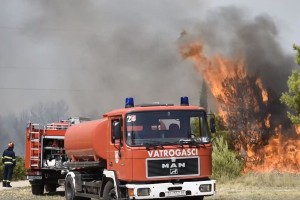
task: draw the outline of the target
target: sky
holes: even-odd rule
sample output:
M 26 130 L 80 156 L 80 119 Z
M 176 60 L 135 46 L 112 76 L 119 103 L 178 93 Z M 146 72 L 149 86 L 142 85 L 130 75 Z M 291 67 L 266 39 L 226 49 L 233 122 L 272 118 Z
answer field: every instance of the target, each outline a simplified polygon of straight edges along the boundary
M 201 77 L 194 69 L 191 62 L 183 59 L 179 54 L 178 40 L 183 31 L 188 31 L 197 26 L 199 21 L 205 21 L 210 12 L 214 12 L 222 7 L 233 7 L 245 16 L 250 19 L 260 15 L 267 16 L 276 26 L 276 38 L 284 53 L 293 56 L 292 43 L 300 43 L 299 15 L 296 9 L 300 7 L 300 1 L 294 0 L 280 1 L 260 0 L 200 0 L 182 1 L 178 0 L 144 1 L 132 0 L 124 2 L 120 1 L 79 0 L 69 1 L 51 0 L 0 0 L 0 108 L 2 117 L 11 113 L 16 114 L 29 109 L 41 102 L 45 103 L 62 100 L 66 102 L 72 116 L 87 116 L 93 113 L 102 114 L 112 109 L 124 106 L 125 97 L 133 96 L 136 103 L 143 103 L 156 102 L 178 104 L 181 96 L 189 96 L 191 104 L 198 105 L 202 81 Z

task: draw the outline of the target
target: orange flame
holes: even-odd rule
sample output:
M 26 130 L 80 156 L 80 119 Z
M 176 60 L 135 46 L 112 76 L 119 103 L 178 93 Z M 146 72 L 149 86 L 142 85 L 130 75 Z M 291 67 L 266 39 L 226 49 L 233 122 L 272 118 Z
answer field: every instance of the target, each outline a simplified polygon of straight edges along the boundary
M 197 71 L 202 74 L 207 82 L 209 87 L 210 87 L 213 94 L 216 97 L 226 98 L 223 92 L 222 80 L 224 80 L 229 77 L 229 78 L 238 77 L 241 79 L 246 76 L 246 72 L 244 66 L 244 60 L 239 60 L 235 61 L 227 60 L 220 55 L 217 55 L 211 59 L 210 59 L 203 54 L 203 45 L 197 42 L 192 44 L 191 44 L 181 48 L 181 53 L 184 58 L 189 58 L 194 62 L 194 66 Z M 226 116 L 226 111 L 219 108 L 219 111 L 222 116 Z
M 267 103 L 268 99 L 268 95 L 267 91 L 263 86 L 261 79 L 258 78 L 256 81 L 256 83 L 261 90 L 263 101 L 265 103 Z
M 255 152 L 252 149 L 251 156 L 246 159 L 252 159 L 257 161 L 255 164 L 251 162 L 247 162 L 244 171 L 245 173 L 253 171 L 264 173 L 262 172 L 277 172 L 282 173 L 286 172 L 293 173 L 299 173 L 300 169 L 300 142 L 299 138 L 285 138 L 282 134 L 282 127 L 278 126 L 275 130 L 276 135 L 272 136 L 269 140 L 267 145 L 264 146 Z
M 270 128 L 270 119 L 271 115 L 270 112 L 265 120 L 265 126 L 268 128 Z

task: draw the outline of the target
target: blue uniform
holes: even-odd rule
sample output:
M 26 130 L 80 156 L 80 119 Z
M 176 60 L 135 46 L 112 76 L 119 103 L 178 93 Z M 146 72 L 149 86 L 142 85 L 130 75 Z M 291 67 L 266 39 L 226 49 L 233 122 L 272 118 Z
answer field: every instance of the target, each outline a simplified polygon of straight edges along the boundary
M 3 186 L 6 187 L 11 187 L 10 183 L 12 178 L 13 172 L 13 170 L 16 164 L 15 151 L 14 153 L 13 148 L 10 148 L 10 147 L 4 151 L 2 157 L 2 161 L 4 165 L 3 176 Z

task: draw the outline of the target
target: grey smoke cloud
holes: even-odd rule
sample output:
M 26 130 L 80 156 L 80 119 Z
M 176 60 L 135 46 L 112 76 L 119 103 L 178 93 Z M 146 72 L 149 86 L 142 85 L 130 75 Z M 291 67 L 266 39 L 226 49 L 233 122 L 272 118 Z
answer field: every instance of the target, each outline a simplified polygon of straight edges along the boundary
M 87 115 L 92 112 L 98 112 L 99 116 L 105 112 L 117 107 L 123 106 L 125 97 L 130 96 L 135 97 L 137 102 L 145 102 L 158 101 L 177 104 L 181 95 L 191 96 L 191 101 L 197 104 L 199 92 L 198 93 L 199 78 L 180 56 L 176 42 L 190 15 L 191 11 L 196 12 L 193 6 L 200 6 L 197 10 L 201 10 L 201 4 L 196 1 L 188 3 L 176 0 L 152 1 L 120 1 L 116 2 L 106 1 L 42 1 L 26 0 L 13 3 L 6 2 L 0 10 L 2 14 L 0 25 L 2 44 L 0 48 L 0 67 L 5 69 L 1 69 L 0 85 L 8 89 L 1 91 L 3 95 L 8 97 L 3 99 L 5 104 L 15 103 L 15 107 L 6 108 L 3 110 L 17 112 L 40 101 L 64 99 L 70 106 L 70 113 L 76 115 Z M 10 13 L 15 9 L 16 15 Z M 28 88 L 34 90 L 25 90 L 21 88 Z M 15 92 L 9 89 L 15 88 Z
M 181 45 L 193 41 L 201 41 L 204 45 L 204 50 L 207 55 L 211 55 L 220 54 L 228 58 L 234 59 L 242 57 L 245 59 L 246 68 L 250 74 L 260 77 L 266 87 L 272 89 L 279 95 L 287 89 L 287 78 L 295 67 L 295 64 L 291 55 L 286 54 L 282 49 L 279 39 L 279 31 L 275 23 L 271 17 L 265 14 L 253 17 L 245 10 L 232 6 L 227 7 L 222 7 L 209 11 L 205 19 L 200 20 L 194 25 L 186 30 L 188 34 L 184 35 L 181 40 Z

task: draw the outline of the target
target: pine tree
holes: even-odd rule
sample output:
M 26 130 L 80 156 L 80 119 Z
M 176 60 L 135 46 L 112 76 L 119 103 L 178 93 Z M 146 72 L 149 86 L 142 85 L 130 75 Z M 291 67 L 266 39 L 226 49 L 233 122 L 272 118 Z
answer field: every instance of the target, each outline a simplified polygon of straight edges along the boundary
M 203 79 L 202 84 L 202 88 L 200 94 L 200 106 L 205 108 L 207 111 L 208 107 L 207 92 L 207 86 L 205 81 Z
M 290 110 L 289 112 L 288 110 L 288 116 L 294 125 L 295 124 L 300 124 L 300 75 L 299 71 L 294 70 L 291 76 L 289 77 L 287 82 L 288 86 L 288 91 L 283 93 L 282 94 L 281 99 L 280 97 L 281 102 L 286 104 Z M 300 46 L 296 45 L 292 46 L 297 52 L 296 57 L 295 55 L 295 60 L 298 65 L 300 65 Z

